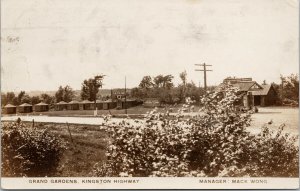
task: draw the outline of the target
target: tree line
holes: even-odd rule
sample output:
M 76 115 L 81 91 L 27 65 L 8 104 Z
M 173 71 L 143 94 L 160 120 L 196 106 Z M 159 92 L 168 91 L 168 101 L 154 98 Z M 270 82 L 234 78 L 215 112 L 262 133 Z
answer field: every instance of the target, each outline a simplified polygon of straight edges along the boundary
M 55 92 L 54 96 L 44 93 L 39 96 L 30 96 L 24 91 L 22 91 L 16 95 L 14 92 L 1 93 L 1 105 L 4 106 L 9 103 L 15 105 L 20 105 L 24 103 L 26 103 L 34 105 L 39 103 L 42 102 L 49 104 L 50 106 L 61 101 L 68 102 L 72 101 L 75 97 L 76 97 L 75 92 L 71 86 L 67 85 L 65 86 L 59 86 L 57 91 Z M 94 101 L 97 99 L 97 95 L 99 91 L 99 88 L 102 88 L 102 83 L 104 76 L 105 75 L 98 75 L 91 78 L 87 79 L 83 81 L 80 96 L 82 100 L 85 100 Z
M 181 83 L 177 85 L 179 86 L 175 86 L 173 82 L 174 76 L 170 75 L 158 75 L 154 77 L 148 76 L 144 76 L 139 84 L 139 86 L 131 90 L 131 96 L 137 98 L 143 99 L 148 98 L 157 98 L 161 104 L 166 104 L 183 103 L 186 97 L 189 97 L 198 102 L 201 96 L 205 94 L 204 88 L 195 86 L 197 85 L 192 81 L 188 82 L 187 75 L 186 71 L 179 74 L 181 81 Z M 207 88 L 212 91 L 215 86 L 211 86 Z
M 143 77 L 137 87 L 131 89 L 129 97 L 143 100 L 147 98 L 156 98 L 162 104 L 184 103 L 186 97 L 189 97 L 198 102 L 201 96 L 205 94 L 204 88 L 195 86 L 197 85 L 192 81 L 188 81 L 186 70 L 178 74 L 182 82 L 176 86 L 173 83 L 174 76 L 170 74 L 166 75 L 161 74 L 154 77 L 148 75 Z M 58 90 L 55 92 L 54 96 L 44 93 L 39 96 L 29 96 L 24 90 L 16 94 L 13 92 L 1 93 L 1 105 L 3 106 L 9 103 L 15 105 L 19 105 L 24 103 L 28 103 L 33 105 L 42 102 L 52 105 L 60 101 L 69 102 L 73 100 L 76 97 L 74 89 L 68 85 L 64 86 L 59 86 Z M 299 78 L 298 74 L 293 74 L 285 76 L 280 75 L 281 83 L 279 84 L 273 82 L 272 84 L 277 94 L 277 105 L 298 105 L 299 101 Z M 87 79 L 85 79 L 82 83 L 80 94 L 80 99 L 85 100 L 94 101 L 99 99 L 99 89 L 102 88 L 105 75 L 97 75 Z M 212 91 L 215 87 L 209 85 L 208 90 Z

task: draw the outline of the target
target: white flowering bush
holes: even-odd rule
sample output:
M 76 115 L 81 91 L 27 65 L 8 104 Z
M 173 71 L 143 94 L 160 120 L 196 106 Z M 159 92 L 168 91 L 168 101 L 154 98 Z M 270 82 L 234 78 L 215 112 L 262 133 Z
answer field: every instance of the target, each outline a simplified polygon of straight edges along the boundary
M 2 127 L 1 142 L 2 152 L 1 154 L 2 158 L 1 162 L 2 170 L 2 176 L 11 177 L 15 177 L 24 176 L 33 177 L 50 176 L 55 173 L 62 153 L 65 148 L 65 144 L 61 140 L 45 130 L 40 130 L 36 128 L 31 128 L 24 124 L 12 123 L 5 123 Z
M 155 110 L 147 114 L 145 121 L 130 121 L 125 119 L 120 123 L 111 123 L 106 119 L 107 123 L 103 124 L 110 137 L 110 142 L 107 151 L 107 162 L 96 164 L 94 172 L 95 176 L 133 176 L 146 177 L 151 176 L 166 177 L 170 176 L 173 177 L 196 176 L 200 177 L 229 176 L 298 176 L 298 148 L 295 144 L 296 138 L 288 135 L 281 136 L 281 130 L 274 134 L 266 129 L 267 127 L 262 128 L 262 132 L 258 135 L 253 135 L 246 131 L 246 127 L 250 125 L 251 112 L 241 112 L 238 108 L 237 104 L 240 100 L 237 89 L 233 88 L 228 88 L 221 91 L 210 93 L 201 99 L 204 106 L 199 112 L 199 115 L 193 117 L 184 115 L 184 110 L 179 110 L 175 119 L 167 117 L 165 114 L 159 113 Z

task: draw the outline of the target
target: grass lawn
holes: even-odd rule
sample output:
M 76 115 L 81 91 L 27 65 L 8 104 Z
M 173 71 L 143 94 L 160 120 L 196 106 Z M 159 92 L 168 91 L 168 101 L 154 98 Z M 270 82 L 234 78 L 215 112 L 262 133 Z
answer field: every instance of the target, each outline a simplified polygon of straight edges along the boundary
M 56 116 L 93 116 L 94 114 L 94 110 L 65 110 L 63 111 L 56 111 L 38 112 L 34 112 L 26 114 L 19 114 L 18 112 L 18 115 L 37 115 Z M 135 106 L 137 107 L 132 107 L 127 109 L 127 114 L 132 115 L 141 115 L 153 110 L 155 108 L 146 108 L 142 106 Z M 109 114 L 118 116 L 119 115 L 125 115 L 126 113 L 125 109 L 120 110 L 114 109 L 110 109 L 112 110 L 98 110 L 98 115 L 107 115 Z M 171 106 L 165 107 L 167 108 L 161 107 L 157 108 L 159 112 L 165 112 L 170 109 L 171 109 L 171 112 L 175 112 L 179 110 L 178 109 L 182 107 L 182 105 L 178 105 L 169 107 Z M 199 106 L 195 106 L 195 111 L 199 110 Z

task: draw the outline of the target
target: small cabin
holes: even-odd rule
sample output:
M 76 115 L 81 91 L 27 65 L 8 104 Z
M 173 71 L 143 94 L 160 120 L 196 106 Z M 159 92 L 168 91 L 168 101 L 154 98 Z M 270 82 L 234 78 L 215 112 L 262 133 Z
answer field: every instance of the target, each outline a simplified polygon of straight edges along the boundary
M 117 107 L 117 102 L 113 102 L 112 100 L 107 100 L 103 102 L 103 109 L 106 110 L 113 109 Z
M 92 110 L 96 107 L 94 107 L 94 103 L 88 100 L 83 100 L 83 101 L 79 103 L 79 109 L 82 110 Z
M 15 114 L 17 110 L 17 107 L 11 104 L 8 104 L 3 107 L 5 115 L 6 114 Z
M 34 111 L 37 112 L 42 112 L 49 111 L 49 105 L 45 103 L 41 102 L 35 105 L 34 106 Z
M 122 100 L 118 100 L 117 103 L 117 109 L 124 109 L 136 106 L 138 105 L 137 101 L 132 99 L 129 99 L 125 101 L 125 99 L 120 99 Z
M 67 104 L 67 109 L 70 110 L 79 110 L 79 102 L 74 100 L 70 102 Z
M 67 103 L 63 101 L 61 101 L 55 104 L 55 110 L 59 111 L 66 110 L 67 110 Z
M 18 112 L 21 113 L 29 113 L 33 111 L 32 105 L 27 103 L 24 103 L 20 105 L 17 107 Z
M 104 101 L 100 100 L 96 100 L 96 107 L 98 110 L 102 110 L 103 108 Z

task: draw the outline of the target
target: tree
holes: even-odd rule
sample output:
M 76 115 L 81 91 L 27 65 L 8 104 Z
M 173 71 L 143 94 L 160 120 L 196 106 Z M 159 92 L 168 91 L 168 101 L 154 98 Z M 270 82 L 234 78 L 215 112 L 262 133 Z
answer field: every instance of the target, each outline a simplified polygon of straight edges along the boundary
M 24 97 L 25 93 L 25 91 L 22 91 L 18 94 L 17 99 L 17 100 L 20 105 L 23 97 Z
M 56 102 L 64 101 L 63 100 L 64 88 L 61 86 L 59 86 L 59 88 L 55 94 Z
M 139 88 L 148 89 L 152 88 L 154 84 L 153 84 L 151 76 L 144 76 L 139 85 Z
M 49 95 L 45 93 L 44 93 L 42 94 L 41 95 L 41 99 L 44 103 L 49 104 L 53 103 L 54 97 Z
M 172 81 L 174 77 L 172 75 L 168 75 L 162 76 L 164 75 L 159 75 L 154 78 L 154 83 L 156 88 L 165 88 L 169 89 L 173 87 L 174 87 L 174 85 Z
M 74 99 L 74 93 L 73 89 L 69 86 L 68 85 L 64 87 L 64 90 L 63 99 L 65 102 L 69 102 L 72 101 L 73 97 Z
M 288 76 L 282 76 L 280 77 L 282 82 L 281 86 L 281 90 L 280 95 L 281 93 L 282 100 L 287 99 L 288 99 L 299 102 L 298 101 L 299 99 L 299 78 L 298 74 L 292 74 Z
M 18 105 L 17 99 L 14 92 L 7 92 L 6 94 L 2 94 L 1 97 L 1 102 L 2 106 L 6 105 L 7 104 L 11 104 Z
M 64 87 L 60 86 L 56 93 L 55 92 L 55 96 L 56 102 L 64 101 L 67 102 L 73 101 L 72 100 L 74 97 L 74 93 L 73 89 L 69 86 L 68 85 Z
M 23 94 L 20 104 L 27 103 L 31 103 L 32 101 L 31 102 L 31 97 L 27 94 L 25 94 L 24 96 Z
M 96 101 L 97 97 L 97 93 L 99 92 L 99 88 L 102 88 L 103 84 L 103 80 L 105 75 L 98 75 L 93 78 L 87 79 L 83 81 L 81 91 L 81 99 L 86 100 L 86 99 L 90 101 Z
M 40 101 L 41 101 L 39 96 L 32 96 L 31 99 L 31 104 L 34 105 L 40 103 Z
M 158 88 L 162 87 L 164 79 L 164 76 L 163 75 L 159 75 L 155 77 L 154 80 L 155 87 Z
M 179 75 L 182 81 L 182 93 L 180 98 L 181 100 L 185 100 L 186 94 L 186 89 L 187 75 L 186 71 L 183 72 L 179 74 L 181 75 Z

